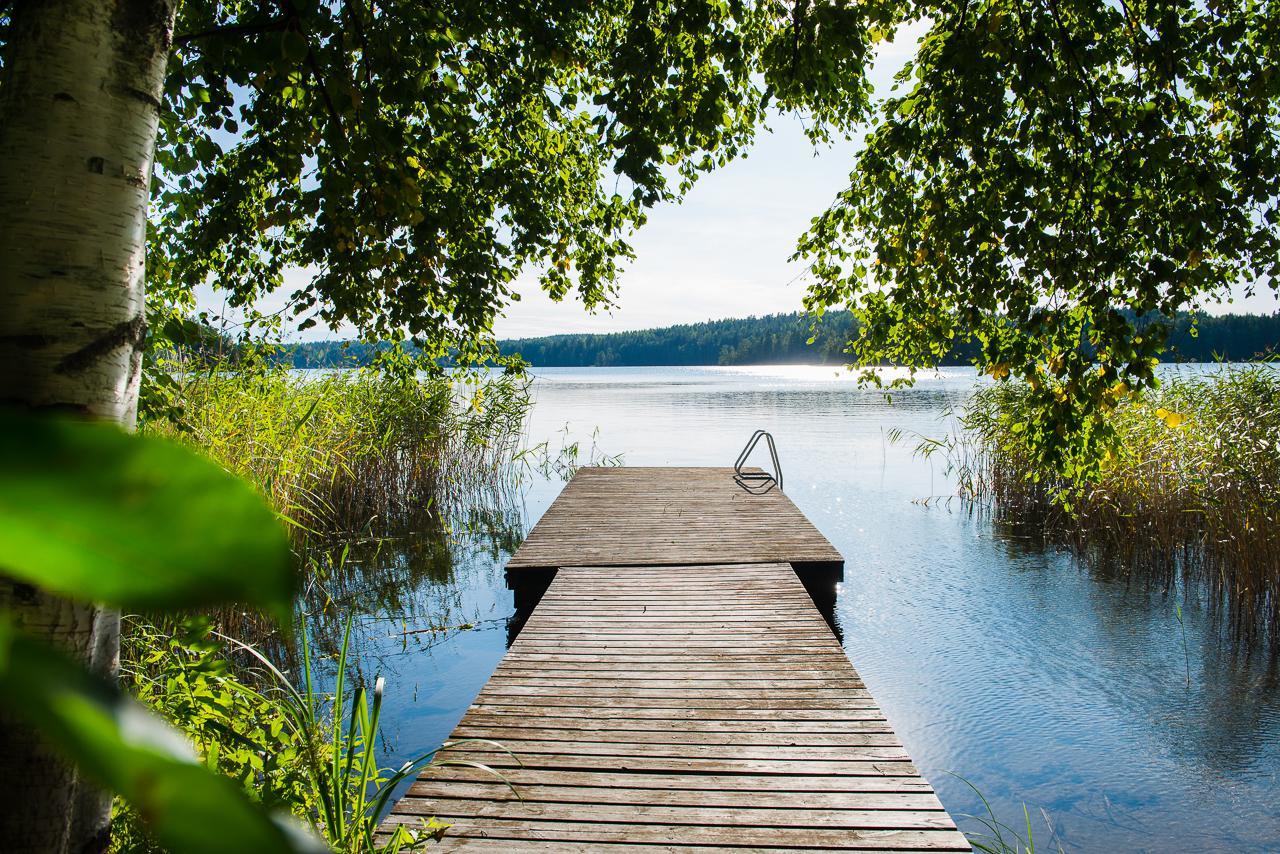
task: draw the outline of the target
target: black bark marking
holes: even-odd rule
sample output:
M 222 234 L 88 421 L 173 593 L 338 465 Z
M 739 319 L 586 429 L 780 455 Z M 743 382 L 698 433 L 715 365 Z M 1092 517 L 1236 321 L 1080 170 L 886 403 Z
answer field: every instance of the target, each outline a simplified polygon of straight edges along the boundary
M 147 331 L 147 326 L 144 317 L 140 314 L 132 319 L 118 324 L 90 343 L 60 360 L 55 368 L 56 373 L 67 374 L 82 373 L 105 356 L 124 346 L 128 346 L 135 352 L 142 348 Z
M 108 88 L 115 95 L 137 100 L 158 111 L 161 107 L 161 97 L 164 64 L 172 44 L 172 31 L 177 0 L 114 0 L 114 10 L 110 26 L 116 39 L 115 50 L 116 56 Z M 145 91 L 154 82 L 155 90 Z
M 30 584 L 19 581 L 10 581 L 13 598 L 21 604 L 31 604 L 36 602 L 39 598 L 38 591 L 36 587 Z
M 17 334 L 0 336 L 0 344 L 5 344 L 28 350 L 36 350 L 45 348 L 53 344 L 58 340 L 56 336 L 37 334 Z
M 148 63 L 156 50 L 167 53 L 172 43 L 172 26 L 175 4 L 172 0 L 116 0 L 112 26 L 118 35 L 139 40 L 130 45 L 135 53 L 135 59 Z
M 93 173 L 98 174 L 103 174 L 105 167 L 105 159 L 101 157 L 92 157 L 88 159 L 88 170 Z
M 162 108 L 162 103 L 155 95 L 137 88 L 136 87 L 118 87 L 117 92 L 126 97 L 135 99 L 152 107 L 158 110 Z
M 76 99 L 70 94 L 66 92 L 59 92 L 54 94 L 53 99 L 56 102 L 67 102 L 76 103 Z

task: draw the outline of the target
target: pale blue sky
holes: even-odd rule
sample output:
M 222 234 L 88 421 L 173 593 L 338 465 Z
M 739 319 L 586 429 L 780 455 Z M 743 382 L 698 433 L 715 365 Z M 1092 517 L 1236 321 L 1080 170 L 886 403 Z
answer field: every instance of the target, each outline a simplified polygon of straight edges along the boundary
M 603 332 L 638 329 L 723 318 L 801 310 L 805 285 L 801 265 L 788 262 L 796 241 L 813 216 L 824 210 L 847 181 L 857 143 L 848 141 L 816 150 L 804 135 L 798 119 L 777 116 L 771 123 L 773 132 L 762 132 L 747 157 L 701 178 L 681 204 L 662 205 L 651 212 L 648 223 L 632 239 L 637 256 L 621 276 L 616 306 L 591 315 L 573 298 L 557 304 L 540 292 L 532 275 L 518 282 L 522 300 L 511 305 L 496 325 L 499 337 L 528 337 L 573 332 Z M 922 28 L 915 25 L 891 43 L 881 43 L 873 78 L 881 95 L 887 92 L 893 74 L 913 51 Z M 1271 312 L 1280 307 L 1273 291 L 1265 289 L 1251 298 L 1208 308 L 1213 313 L 1228 311 Z M 314 328 L 303 337 L 314 339 L 351 336 L 351 331 Z M 217 311 L 222 300 L 210 289 L 201 289 L 200 307 Z M 287 272 L 285 292 L 292 291 L 307 272 L 300 270 Z
M 497 327 L 501 337 L 525 337 L 566 332 L 635 329 L 720 318 L 800 310 L 805 285 L 796 279 L 803 266 L 786 261 L 811 218 L 829 205 L 846 180 L 853 147 L 848 142 L 816 153 L 794 118 L 775 118 L 771 134 L 762 134 L 748 157 L 701 178 L 682 204 L 663 205 L 653 211 L 633 242 L 637 256 L 621 277 L 616 308 L 589 316 L 576 299 L 557 304 L 538 292 L 532 280 L 522 283 L 522 301 L 512 306 Z

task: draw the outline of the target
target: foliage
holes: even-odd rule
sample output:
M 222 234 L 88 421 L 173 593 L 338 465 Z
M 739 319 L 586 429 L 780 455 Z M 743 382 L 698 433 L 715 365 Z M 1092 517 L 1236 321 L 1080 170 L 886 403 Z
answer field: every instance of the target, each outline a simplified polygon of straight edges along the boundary
M 608 455 L 599 446 L 599 428 L 593 430 L 590 446 L 586 452 L 584 461 L 582 443 L 573 439 L 567 422 L 560 432 L 559 448 L 554 451 L 549 440 L 523 450 L 515 460 L 546 479 L 558 479 L 569 483 L 583 466 L 594 467 L 619 467 L 625 464 L 622 454 Z
M 236 782 L 249 798 L 270 807 L 304 815 L 309 797 L 303 756 L 309 748 L 290 727 L 273 696 L 260 692 L 242 679 L 216 639 L 211 636 L 207 620 L 192 618 L 166 631 L 135 617 L 126 619 L 122 634 L 121 671 L 123 685 L 139 702 L 174 725 L 190 740 L 205 767 Z M 114 852 L 153 850 L 154 846 L 142 827 L 140 812 L 123 800 L 117 799 L 112 831 Z
M 1183 0 L 984 0 L 978 3 L 933 0 L 894 4 L 894 21 L 928 24 L 916 56 L 897 77 L 897 93 L 886 99 L 835 205 L 813 221 L 797 252 L 812 261 L 813 281 L 805 302 L 811 310 L 850 307 L 862 323 L 853 349 L 858 364 L 935 365 L 959 339 L 978 343 L 977 364 L 997 378 L 1022 377 L 1036 464 L 1093 472 L 1113 438 L 1105 412 L 1124 388 L 1139 390 L 1154 385 L 1153 366 L 1168 337 L 1164 324 L 1138 328 L 1122 311 L 1171 317 L 1233 287 L 1280 282 L 1280 214 L 1275 182 L 1280 170 L 1280 136 L 1276 132 L 1280 90 L 1280 3 Z
M 1029 809 L 1023 803 L 1024 837 L 1020 831 L 1001 821 L 996 815 L 990 802 L 974 784 L 965 778 L 953 774 L 973 790 L 985 810 L 985 815 L 971 815 L 963 816 L 974 821 L 983 829 L 979 832 L 971 831 L 966 833 L 966 837 L 975 850 L 984 854 L 1036 854 L 1037 848 Z M 1047 813 L 1042 812 L 1045 822 L 1052 832 L 1052 824 Z M 1060 842 L 1057 847 L 1058 854 L 1063 854 L 1064 850 Z
M 193 289 L 212 281 L 241 307 L 285 287 L 284 270 L 306 270 L 284 312 L 302 322 L 350 323 L 368 339 L 414 336 L 430 356 L 491 354 L 491 324 L 526 274 L 556 299 L 575 291 L 588 307 L 608 304 L 631 234 L 653 204 L 682 196 L 696 176 L 741 153 L 771 108 L 802 113 L 815 141 L 868 131 L 845 188 L 800 240 L 797 254 L 812 261 L 809 309 L 851 308 L 862 323 L 853 351 L 858 364 L 934 365 L 959 341 L 973 340 L 982 369 L 1031 382 L 1043 462 L 1091 469 L 1113 439 L 1102 413 L 1117 387 L 1148 388 L 1168 329 L 1132 322 L 1153 312 L 1169 319 L 1235 287 L 1269 286 L 1280 272 L 1280 155 L 1277 3 L 1185 0 L 921 0 L 917 2 L 575 2 L 538 5 L 476 3 L 187 0 L 180 7 L 162 110 L 149 254 L 151 335 L 164 339 L 194 306 Z M 916 22 L 929 28 L 891 95 L 873 108 L 867 70 L 875 44 Z M 12 31 L 1 5 L 0 41 Z
M 1103 459 L 1097 481 L 1070 480 L 1037 462 L 1031 408 L 1036 405 L 1030 390 L 1021 384 L 999 384 L 980 389 L 963 417 L 980 453 L 969 461 L 970 472 L 962 478 L 976 496 L 994 498 L 1001 518 L 1039 531 L 1068 546 L 1090 564 L 1125 577 L 1145 578 L 1188 595 L 1199 594 L 1239 642 L 1280 647 L 1280 531 L 1274 521 L 1280 517 L 1280 372 L 1269 366 L 1223 368 L 1209 376 L 1178 376 L 1153 391 L 1127 397 L 1106 418 L 1120 439 L 1115 450 Z
M 251 487 L 174 443 L 160 438 L 140 441 L 114 425 L 67 418 L 52 418 L 9 412 L 0 421 L 0 543 L 6 574 L 66 596 L 145 607 L 181 607 L 204 603 L 215 597 L 267 607 L 289 602 L 295 589 L 292 557 L 268 509 Z M 255 567 L 252 573 L 226 572 L 226 562 Z M 154 536 L 158 527 L 168 535 Z
M 498 342 L 502 352 L 517 354 L 533 366 L 608 366 L 796 364 L 839 364 L 845 362 L 849 337 L 857 335 L 859 324 L 847 311 L 828 311 L 814 327 L 804 315 L 797 313 L 723 320 L 645 330 L 603 334 L 564 335 Z M 1198 316 L 1183 313 L 1176 318 L 1169 336 L 1166 358 L 1182 361 L 1249 360 L 1267 355 L 1280 346 L 1280 313 L 1269 316 L 1244 315 Z M 971 342 L 955 341 L 937 364 L 956 365 L 972 361 L 980 352 Z M 292 352 L 317 364 L 336 349 L 337 341 L 298 345 Z
M 397 0 L 362 2 L 186 0 L 180 7 L 161 120 L 151 243 L 152 289 L 165 295 L 162 303 L 189 307 L 192 289 L 212 278 L 239 305 L 282 287 L 285 268 L 304 268 L 314 275 L 291 294 L 290 311 L 303 322 L 351 323 L 365 335 L 398 337 L 407 330 L 433 357 L 457 349 L 464 357 L 485 350 L 494 313 L 516 298 L 516 277 L 528 270 L 555 299 L 574 291 L 589 308 L 608 302 L 620 262 L 632 254 L 626 238 L 655 203 L 680 197 L 699 174 L 737 155 L 748 142 L 768 103 L 811 111 L 817 136 L 848 124 L 866 106 L 862 67 L 868 44 L 861 12 L 840 6 L 791 10 L 782 3 L 575 1 L 534 6 L 453 0 L 439 5 Z
M 0 531 L 6 532 L 3 559 L 6 572 L 56 592 L 95 597 L 110 607 L 212 607 L 246 597 L 273 614 L 289 611 L 293 583 L 284 535 L 249 487 L 233 480 L 216 466 L 161 439 L 130 436 L 112 425 L 0 411 L 0 428 L 8 454 L 14 446 L 30 454 L 30 462 L 9 458 L 0 471 Z M 253 805 L 228 781 L 200 767 L 188 741 L 101 676 L 90 673 L 69 656 L 25 634 L 16 614 L 0 612 L 0 696 L 8 713 L 17 715 L 98 783 L 120 794 L 143 816 L 158 840 L 170 849 L 197 852 L 239 847 L 248 850 L 309 851 L 318 849 L 314 839 Z M 166 577 L 149 571 L 134 572 L 127 559 L 140 546 L 176 560 Z M 234 544 L 219 530 L 223 520 L 203 513 L 222 506 L 241 527 Z M 39 508 L 49 503 L 64 503 L 75 524 L 66 525 Z M 168 539 L 176 532 L 203 546 L 202 555 Z M 57 550 L 42 545 L 41 536 L 60 540 Z M 189 491 L 191 500 L 175 500 L 173 495 Z M 212 505 L 197 496 L 205 491 L 214 497 Z M 220 573 L 207 572 L 209 565 L 220 565 Z
M 276 509 L 313 540 L 364 533 L 384 534 L 449 505 L 453 497 L 488 479 L 514 452 L 528 407 L 527 381 L 519 375 L 460 373 L 454 376 L 396 376 L 375 369 L 296 376 L 280 368 L 241 366 L 220 361 L 177 374 L 174 399 L 182 418 L 164 418 L 143 424 L 144 432 L 173 435 L 195 446 L 231 471 L 255 483 Z
M 499 345 L 503 352 L 517 354 L 534 366 L 584 366 L 727 365 L 769 362 L 843 362 L 842 353 L 851 330 L 850 317 L 833 315 L 827 317 L 823 333 L 813 347 L 808 342 L 812 334 L 805 316 L 793 313 L 713 321 L 645 330 L 604 334 L 559 335 L 543 338 L 502 341 Z
M 393 770 L 376 767 L 376 742 L 382 697 L 382 678 L 377 678 L 372 702 L 363 686 L 347 691 L 347 653 L 350 636 L 350 619 L 338 653 L 333 694 L 320 693 L 305 631 L 301 634 L 303 653 L 297 684 L 254 648 L 211 631 L 207 620 L 192 620 L 167 631 L 137 620 L 126 635 L 124 676 L 139 700 L 178 726 L 196 746 L 207 767 L 240 783 L 248 796 L 301 817 L 339 854 L 410 851 L 441 835 L 447 826 L 425 819 L 421 828 L 402 827 L 380 842 L 374 838 L 378 822 L 396 785 L 433 758 L 434 751 Z M 154 846 L 139 827 L 137 811 L 118 802 L 112 843 L 115 852 L 149 851 Z

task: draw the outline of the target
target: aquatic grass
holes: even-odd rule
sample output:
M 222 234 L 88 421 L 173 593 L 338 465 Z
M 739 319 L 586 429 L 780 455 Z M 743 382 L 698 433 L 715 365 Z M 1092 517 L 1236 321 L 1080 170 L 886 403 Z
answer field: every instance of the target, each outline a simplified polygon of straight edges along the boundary
M 1199 597 L 1230 638 L 1242 645 L 1280 650 L 1280 372 L 1268 364 L 1245 367 L 1224 366 L 1207 375 L 1175 375 L 1154 391 L 1122 400 L 1109 416 L 1118 441 L 1095 481 L 1073 481 L 1036 466 L 1017 426 L 1026 420 L 1026 388 L 1008 382 L 979 388 L 963 413 L 963 455 L 955 454 L 961 492 L 971 498 L 992 499 L 997 520 L 1019 532 L 1037 534 L 1066 547 L 1087 564 L 1114 577 L 1148 581 L 1175 595 Z
M 985 854 L 1036 854 L 1037 848 L 1030 812 L 1026 804 L 1022 805 L 1023 827 L 1021 831 L 1000 820 L 985 795 L 969 780 L 953 772 L 948 772 L 969 787 L 979 799 L 985 811 L 984 815 L 963 814 L 959 817 L 971 819 L 983 830 L 966 832 L 965 836 L 975 851 Z M 1041 809 L 1041 813 L 1052 838 L 1057 836 L 1047 813 Z M 1056 850 L 1057 854 L 1063 854 L 1064 849 L 1059 841 Z
M 147 421 L 146 430 L 175 436 L 200 448 L 231 471 L 253 482 L 303 541 L 311 542 L 390 533 L 421 522 L 424 517 L 443 515 L 463 494 L 494 486 L 517 451 L 529 404 L 528 379 L 519 375 L 466 372 L 424 377 L 395 376 L 372 369 L 299 373 L 277 368 L 244 368 L 224 361 L 179 373 L 175 397 L 181 417 Z
M 609 455 L 599 447 L 600 433 L 598 426 L 592 431 L 590 446 L 584 455 L 581 441 L 572 438 L 570 427 L 567 422 L 559 432 L 559 450 L 552 451 L 552 442 L 547 440 L 519 452 L 513 460 L 524 468 L 548 480 L 571 481 L 581 467 L 619 467 L 625 464 L 623 454 Z
M 378 828 L 399 785 L 428 765 L 462 765 L 479 769 L 512 786 L 500 772 L 476 761 L 439 757 L 442 750 L 480 741 L 500 749 L 520 765 L 520 760 L 495 741 L 471 740 L 446 743 L 392 768 L 379 767 L 376 758 L 386 680 L 377 675 L 372 692 L 349 670 L 352 621 L 348 616 L 332 673 L 333 691 L 325 692 L 305 628 L 299 631 L 301 662 L 293 679 L 257 647 L 211 629 L 208 620 L 195 619 L 163 629 L 138 618 L 130 618 L 122 660 L 122 677 L 134 696 L 186 733 L 209 769 L 236 779 L 252 797 L 272 807 L 286 809 L 304 820 L 339 854 L 395 854 L 418 849 L 446 834 L 448 825 L 425 817 L 417 827 L 401 824 L 381 835 Z M 140 819 L 121 801 L 117 801 L 111 848 L 113 852 L 159 852 L 142 831 Z
M 274 677 L 278 707 L 303 742 L 317 747 L 304 755 L 314 798 L 310 817 L 323 838 L 340 854 L 385 854 L 416 849 L 426 842 L 441 839 L 448 826 L 432 818 L 423 820 L 419 829 L 400 824 L 380 841 L 377 837 L 380 821 L 388 809 L 397 786 L 427 765 L 463 765 L 480 769 L 511 785 L 501 773 L 481 763 L 465 760 L 436 758 L 441 751 L 475 741 L 448 742 L 401 764 L 397 769 L 379 768 L 375 756 L 386 680 L 376 676 L 371 700 L 364 684 L 356 684 L 343 722 L 348 693 L 348 656 L 351 644 L 352 619 L 347 617 L 336 661 L 333 693 L 327 696 L 318 690 L 316 669 L 305 629 L 299 632 L 302 655 L 300 686 L 295 683 L 252 646 L 223 635 L 218 637 L 252 657 Z M 509 754 L 520 765 L 519 759 L 496 742 L 486 742 Z

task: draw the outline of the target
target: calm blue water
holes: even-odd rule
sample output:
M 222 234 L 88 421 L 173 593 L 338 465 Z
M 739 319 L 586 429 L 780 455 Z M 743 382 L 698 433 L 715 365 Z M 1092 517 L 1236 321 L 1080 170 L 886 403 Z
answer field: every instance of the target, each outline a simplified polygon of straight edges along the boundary
M 1068 851 L 1280 851 L 1280 811 L 1275 804 L 1280 763 L 1280 675 L 1259 662 L 1234 657 L 1210 639 L 1203 613 L 1186 612 L 1187 661 L 1172 599 L 1096 578 L 1061 553 L 1001 537 L 986 518 L 945 499 L 953 490 L 939 463 L 915 457 L 911 440 L 894 445 L 886 436 L 893 428 L 938 437 L 951 429 L 945 411 L 963 401 L 975 382 L 972 369 L 946 369 L 887 399 L 829 367 L 548 369 L 538 371 L 528 442 L 548 441 L 553 450 L 572 440 L 635 465 L 729 465 L 754 428 L 768 429 L 778 439 L 788 494 L 845 556 L 848 564 L 836 607 L 847 651 L 925 775 L 966 830 L 977 826 L 959 815 L 986 812 L 965 779 L 985 795 L 1000 819 L 1021 827 L 1024 803 L 1033 818 L 1039 845 L 1052 838 Z M 389 763 L 438 746 L 461 716 L 506 650 L 506 619 L 514 609 L 500 572 L 508 550 L 544 511 L 564 484 L 534 476 L 523 486 L 510 518 L 488 526 L 508 539 L 505 549 L 485 536 L 463 536 L 404 592 L 402 602 L 378 606 L 361 625 L 363 668 L 388 676 L 385 720 Z M 411 633 L 434 624 L 473 628 Z M 413 566 L 408 549 L 387 559 Z

